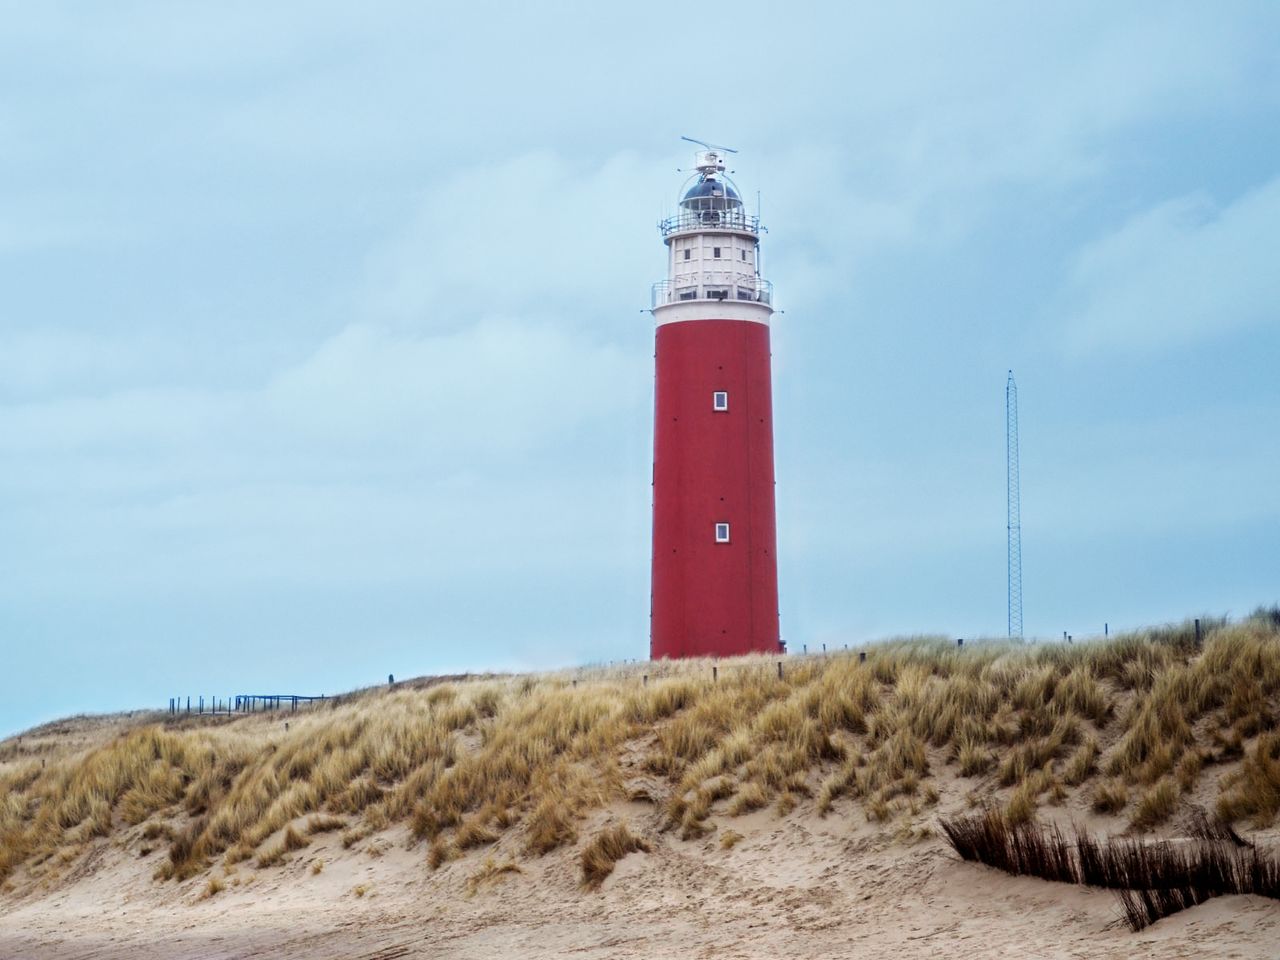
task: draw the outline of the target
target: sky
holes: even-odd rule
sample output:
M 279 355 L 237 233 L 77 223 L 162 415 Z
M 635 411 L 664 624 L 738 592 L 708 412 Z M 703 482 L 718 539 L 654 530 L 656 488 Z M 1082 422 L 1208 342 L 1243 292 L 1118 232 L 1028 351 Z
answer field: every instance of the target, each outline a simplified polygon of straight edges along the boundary
M 1272 3 L 741 3 L 714 11 L 667 3 L 0 3 L 0 736 L 64 714 L 167 705 L 169 696 L 338 692 L 398 674 L 539 669 L 647 656 L 653 365 L 649 286 L 666 271 L 656 220 L 672 211 L 693 156 L 681 134 L 737 147 L 733 178 L 764 216 L 763 273 L 775 284 L 774 389 L 782 635 L 793 651 L 912 633 L 994 637 L 1006 631 L 1005 376 L 1013 369 L 1020 391 L 1024 611 L 1028 636 L 1082 636 L 1207 613 L 1240 615 L 1280 597 L 1280 7 Z

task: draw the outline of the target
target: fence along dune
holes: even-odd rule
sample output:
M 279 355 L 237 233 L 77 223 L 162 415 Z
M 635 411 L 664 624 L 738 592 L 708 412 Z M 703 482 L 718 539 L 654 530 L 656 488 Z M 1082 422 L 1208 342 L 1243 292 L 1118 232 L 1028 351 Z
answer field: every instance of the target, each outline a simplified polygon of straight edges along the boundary
M 940 825 L 949 843 L 963 859 L 985 864 L 1010 874 L 1032 876 L 1056 882 L 1079 884 L 1116 890 L 1126 921 L 1135 932 L 1162 918 L 1219 896 L 1249 894 L 1280 901 L 1280 856 L 1242 840 L 1229 824 L 1201 817 L 1193 821 L 1191 842 L 1149 841 L 1131 837 L 1100 840 L 1078 827 L 1069 838 L 1059 826 L 1019 823 L 998 810 L 989 809 L 977 815 L 942 820 Z
M 980 794 L 1026 822 L 1043 806 L 1074 798 L 1140 830 L 1159 829 L 1207 777 L 1222 778 L 1215 811 L 1226 820 L 1264 827 L 1280 812 L 1280 742 L 1273 731 L 1280 685 L 1280 616 L 1273 609 L 1235 623 L 1206 621 L 1202 645 L 1191 622 L 1085 643 L 1044 645 L 910 638 L 867 647 L 865 662 L 855 652 L 784 659 L 757 657 L 585 669 L 571 673 L 476 679 L 364 691 L 285 718 L 266 715 L 118 724 L 93 743 L 63 748 L 47 737 L 39 755 L 0 744 L 0 878 L 10 890 L 55 881 L 102 836 L 160 826 L 173 837 L 159 863 L 145 862 L 159 880 L 192 878 L 218 864 L 253 860 L 264 868 L 287 860 L 318 818 L 352 843 L 400 822 L 422 843 L 424 864 L 437 866 L 514 835 L 524 858 L 585 842 L 583 823 L 593 811 L 625 799 L 652 803 L 663 829 L 685 839 L 701 836 L 722 820 L 768 807 L 784 815 L 803 803 L 825 816 L 859 816 L 899 828 L 924 829 L 943 790 Z

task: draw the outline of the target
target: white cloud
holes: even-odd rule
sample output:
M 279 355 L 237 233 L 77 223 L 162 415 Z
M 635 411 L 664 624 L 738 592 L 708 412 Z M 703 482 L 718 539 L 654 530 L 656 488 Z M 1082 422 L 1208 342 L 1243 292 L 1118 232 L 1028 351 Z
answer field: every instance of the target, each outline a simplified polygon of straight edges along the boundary
M 673 177 L 624 153 L 597 167 L 576 169 L 556 154 L 537 152 L 498 162 L 477 163 L 433 184 L 416 206 L 402 232 L 369 256 L 368 313 L 388 321 L 428 327 L 450 326 L 496 312 L 571 313 L 565 306 L 601 310 L 600 325 L 604 330 L 633 314 L 622 305 L 648 306 L 648 286 L 641 278 L 645 263 L 654 271 L 665 271 L 663 248 L 654 225 L 663 213 L 658 200 L 674 192 Z
M 1135 354 L 1194 342 L 1280 318 L 1280 272 L 1275 255 L 1280 246 L 1280 177 L 1224 206 L 1220 207 L 1203 194 L 1188 195 L 1163 203 L 1134 217 L 1113 232 L 1087 245 L 1077 258 L 1066 295 L 1069 305 L 1065 339 L 1069 349 L 1079 354 L 1114 349 Z
M 277 376 L 263 395 L 263 407 L 288 433 L 345 448 L 425 446 L 447 463 L 460 458 L 509 456 L 573 434 L 591 424 L 610 418 L 648 389 L 647 355 L 627 356 L 616 347 L 567 332 L 563 327 L 504 319 L 488 319 L 462 329 L 432 334 L 396 332 L 382 326 L 354 325 L 323 344 L 305 362 Z
M 1059 540 L 1095 544 L 1159 535 L 1173 529 L 1183 538 L 1225 530 L 1274 528 L 1280 519 L 1280 501 L 1273 478 L 1280 469 L 1280 450 L 1273 444 L 1257 443 L 1257 425 L 1275 418 L 1275 407 L 1223 403 L 1191 412 L 1095 421 L 1062 430 L 1047 444 L 1023 456 L 1024 525 Z
M 481 5 L 257 6 L 240 1 L 201 13 L 143 1 L 98 16 L 27 3 L 0 35 L 0 57 L 18 83 L 0 110 L 0 589 L 6 610 L 27 609 L 23 638 L 84 636 L 66 655 L 101 649 L 99 625 L 129 607 L 116 633 L 179 658 L 185 649 L 150 618 L 179 594 L 203 622 L 240 603 L 244 641 L 306 664 L 257 615 L 268 608 L 310 647 L 345 591 L 346 636 L 394 638 L 404 626 L 382 608 L 429 600 L 413 621 L 493 625 L 490 639 L 464 628 L 466 665 L 502 662 L 523 630 L 627 633 L 642 648 L 648 538 L 652 319 L 641 312 L 665 259 L 653 221 L 669 212 L 690 154 L 674 138 L 683 132 L 739 146 L 740 186 L 764 191 L 765 269 L 790 313 L 776 327 L 781 538 L 789 636 L 870 620 L 915 623 L 923 595 L 941 621 L 983 610 L 1002 584 L 1002 370 L 1027 365 L 1026 542 L 1077 526 L 1098 542 L 1162 527 L 1173 544 L 1190 528 L 1274 520 L 1267 459 L 1252 446 L 1234 484 L 1214 480 L 1231 447 L 1185 465 L 1216 424 L 1150 425 L 1164 385 L 1196 382 L 1190 350 L 1132 366 L 1133 428 L 1107 444 L 1053 440 L 1074 425 L 1086 439 L 1116 412 L 1064 398 L 1102 393 L 1115 370 L 1096 363 L 1063 372 L 1030 323 L 1064 254 L 1098 231 L 1094 218 L 1204 188 L 1139 216 L 1086 248 L 1059 305 L 1072 349 L 1118 351 L 1202 339 L 1223 328 L 1260 330 L 1277 298 L 1265 252 L 1275 240 L 1276 185 L 1230 200 L 1275 152 L 1274 12 L 1176 4 L 974 5 L 743 5 L 734 13 L 746 36 L 767 39 L 768 57 L 721 55 L 714 79 L 684 77 L 680 58 L 661 58 L 688 7 L 660 3 L 619 12 L 598 3 L 495 12 Z M 1259 355 L 1233 383 L 1243 444 L 1273 423 L 1275 386 Z M 1216 582 L 1238 590 L 1267 558 L 1244 540 Z M 1037 436 L 1091 462 L 1036 464 Z M 1065 596 L 1079 570 L 1040 563 L 1041 575 Z
M 178 344 L 155 337 L 107 336 L 69 329 L 31 329 L 0 334 L 0 398 L 69 397 L 92 395 L 117 391 L 148 382 L 185 366 Z
M 0 423 L 0 455 L 23 468 L 0 477 L 5 502 L 25 506 L 7 522 L 10 558 L 23 564 L 10 572 L 10 588 L 20 590 L 119 589 L 163 582 L 180 591 L 197 582 L 399 579 L 536 568 L 616 553 L 621 540 L 604 536 L 590 518 L 608 514 L 613 483 L 643 462 L 643 444 L 618 431 L 618 422 L 643 424 L 648 400 L 650 359 L 548 324 L 491 318 L 458 330 L 424 335 L 357 323 L 319 345 L 309 356 L 250 389 L 132 388 L 79 397 L 56 396 L 9 404 Z M 565 544 L 556 536 L 571 521 L 579 534 Z M 643 467 L 624 481 L 643 491 Z M 643 514 L 643 496 L 630 513 Z

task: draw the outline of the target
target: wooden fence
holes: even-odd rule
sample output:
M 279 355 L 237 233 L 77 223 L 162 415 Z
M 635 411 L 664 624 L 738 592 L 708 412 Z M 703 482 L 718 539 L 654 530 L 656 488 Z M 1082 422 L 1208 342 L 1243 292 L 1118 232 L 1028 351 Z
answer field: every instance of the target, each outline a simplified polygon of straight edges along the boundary
M 300 704 L 307 706 L 317 702 L 324 702 L 329 698 L 325 695 L 266 694 L 240 694 L 225 697 L 212 696 L 207 699 L 203 696 L 170 697 L 168 711 L 170 715 L 187 715 L 247 713 L 287 709 L 291 712 L 296 712 Z

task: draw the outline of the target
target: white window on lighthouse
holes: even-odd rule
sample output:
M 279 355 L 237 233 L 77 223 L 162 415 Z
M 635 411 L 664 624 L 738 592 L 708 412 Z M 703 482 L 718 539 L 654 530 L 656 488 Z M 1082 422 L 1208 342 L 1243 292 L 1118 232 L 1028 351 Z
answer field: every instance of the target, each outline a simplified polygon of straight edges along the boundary
M 730 542 L 730 525 L 726 522 L 715 523 L 715 543 L 726 543 Z
M 728 410 L 728 394 L 724 391 L 715 391 L 713 394 L 713 411 L 723 412 Z

